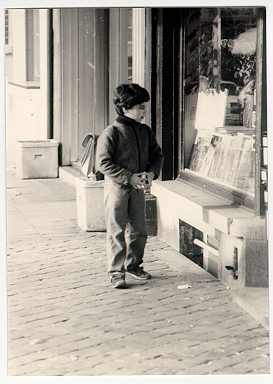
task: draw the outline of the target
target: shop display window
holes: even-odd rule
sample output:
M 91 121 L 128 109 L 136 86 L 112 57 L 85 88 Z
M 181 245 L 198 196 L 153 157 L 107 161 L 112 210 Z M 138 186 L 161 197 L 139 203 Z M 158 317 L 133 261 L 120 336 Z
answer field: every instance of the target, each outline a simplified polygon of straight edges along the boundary
M 253 197 L 255 193 L 255 147 L 256 111 L 256 83 L 257 12 L 256 8 L 199 8 L 186 10 L 184 44 L 185 48 L 184 89 L 184 156 L 183 161 L 184 171 Z

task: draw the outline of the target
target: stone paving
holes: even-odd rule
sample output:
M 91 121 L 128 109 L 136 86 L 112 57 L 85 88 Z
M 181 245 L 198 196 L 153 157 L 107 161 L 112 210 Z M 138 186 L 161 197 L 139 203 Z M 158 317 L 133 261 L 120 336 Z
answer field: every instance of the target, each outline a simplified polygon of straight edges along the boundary
M 76 225 L 75 191 L 60 180 L 18 180 L 10 173 L 7 185 L 7 229 L 8 337 L 8 375 L 13 376 L 57 376 L 196 375 L 263 375 L 269 374 L 269 332 L 233 301 L 231 293 L 222 283 L 215 279 L 191 281 L 156 256 L 156 251 L 171 248 L 156 237 L 149 238 L 145 252 L 144 267 L 154 278 L 144 282 L 128 277 L 129 290 L 116 290 L 111 287 L 106 274 L 106 254 L 105 233 L 82 232 Z

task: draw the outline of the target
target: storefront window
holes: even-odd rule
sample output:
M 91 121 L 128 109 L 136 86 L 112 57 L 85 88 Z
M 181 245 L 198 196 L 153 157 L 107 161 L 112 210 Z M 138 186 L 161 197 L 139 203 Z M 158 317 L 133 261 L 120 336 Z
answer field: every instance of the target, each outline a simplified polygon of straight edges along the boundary
M 184 136 L 184 159 L 187 172 L 198 175 L 209 180 L 242 192 L 250 196 L 254 196 L 255 157 L 254 140 L 256 121 L 256 91 L 255 87 L 256 71 L 257 17 L 255 8 L 196 8 L 186 10 L 185 29 L 185 66 L 184 79 L 185 101 Z

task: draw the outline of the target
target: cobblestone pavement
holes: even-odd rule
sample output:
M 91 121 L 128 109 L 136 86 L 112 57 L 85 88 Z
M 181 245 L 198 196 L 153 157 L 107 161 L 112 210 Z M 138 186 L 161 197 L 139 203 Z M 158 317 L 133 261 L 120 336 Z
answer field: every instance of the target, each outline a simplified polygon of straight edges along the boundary
M 7 258 L 8 308 L 8 372 L 10 376 L 98 376 L 121 375 L 262 375 L 269 374 L 269 332 L 232 300 L 231 292 L 219 280 L 190 281 L 169 266 L 155 255 L 156 250 L 171 248 L 155 237 L 150 238 L 146 247 L 144 267 L 154 278 L 144 282 L 128 277 L 129 290 L 116 290 L 111 287 L 106 272 L 106 254 L 105 233 L 83 232 L 76 226 L 73 191 L 68 187 L 63 191 L 64 186 L 60 180 L 23 182 L 12 179 L 8 193 L 8 235 Z M 58 190 L 67 195 L 59 204 Z
M 189 289 L 178 289 L 184 278 L 154 256 L 152 250 L 167 246 L 152 238 L 147 246 L 145 268 L 153 274 L 153 279 L 144 283 L 128 278 L 130 289 L 117 291 L 110 287 L 105 271 L 105 233 L 89 234 L 83 233 L 76 236 L 38 236 L 10 242 L 8 252 L 8 311 L 9 375 L 109 375 L 248 374 L 269 373 L 269 347 L 268 332 L 232 301 L 229 292 L 219 281 L 193 282 Z

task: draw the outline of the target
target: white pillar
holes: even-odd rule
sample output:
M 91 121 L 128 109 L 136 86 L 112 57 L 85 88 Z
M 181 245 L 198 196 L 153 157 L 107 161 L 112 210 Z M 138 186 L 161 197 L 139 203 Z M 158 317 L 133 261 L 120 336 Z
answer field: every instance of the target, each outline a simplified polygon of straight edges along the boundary
M 143 87 L 145 86 L 145 26 L 145 8 L 133 8 L 132 21 L 132 61 L 133 59 L 132 68 L 132 79 L 133 83 L 136 83 Z

